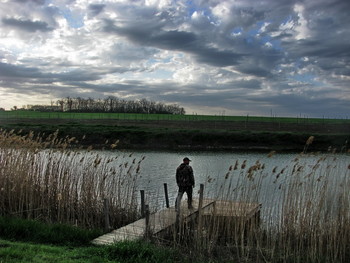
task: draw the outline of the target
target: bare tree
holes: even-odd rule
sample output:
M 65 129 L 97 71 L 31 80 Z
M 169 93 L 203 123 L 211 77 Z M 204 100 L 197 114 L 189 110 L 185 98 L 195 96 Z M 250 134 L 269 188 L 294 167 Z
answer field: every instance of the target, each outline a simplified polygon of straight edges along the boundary
M 90 97 L 87 99 L 79 97 L 74 98 L 68 97 L 64 99 L 58 100 L 56 104 L 60 106 L 61 111 L 76 112 L 102 112 L 125 113 L 141 113 L 148 114 L 152 113 L 171 114 L 185 114 L 185 109 L 176 104 L 167 105 L 161 102 L 150 101 L 146 99 L 136 100 L 130 100 L 120 99 L 114 96 L 109 96 L 103 99 L 94 99 Z M 13 110 L 18 109 L 14 107 Z

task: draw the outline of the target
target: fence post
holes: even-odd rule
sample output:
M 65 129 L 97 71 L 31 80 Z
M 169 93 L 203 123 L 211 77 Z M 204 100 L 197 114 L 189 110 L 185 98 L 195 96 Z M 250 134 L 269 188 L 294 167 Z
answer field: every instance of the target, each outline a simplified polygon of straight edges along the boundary
M 109 231 L 111 229 L 110 225 L 109 214 L 109 202 L 108 198 L 105 198 L 104 201 L 104 212 L 105 224 L 104 229 L 105 227 L 105 231 Z
M 168 194 L 167 183 L 164 183 L 164 189 L 165 195 L 166 207 L 169 208 L 170 207 L 169 202 Z
M 145 215 L 145 195 L 144 190 L 140 190 L 141 198 L 141 216 L 144 217 Z

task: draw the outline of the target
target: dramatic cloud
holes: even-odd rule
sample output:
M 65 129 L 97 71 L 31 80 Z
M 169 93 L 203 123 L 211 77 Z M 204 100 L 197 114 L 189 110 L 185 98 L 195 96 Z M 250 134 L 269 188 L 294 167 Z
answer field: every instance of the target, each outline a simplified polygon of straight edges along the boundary
M 21 30 L 29 32 L 42 31 L 42 32 L 51 31 L 53 30 L 53 28 L 49 28 L 47 23 L 45 22 L 37 21 L 23 20 L 19 20 L 11 18 L 9 19 L 2 19 L 3 25 L 6 26 L 13 27 L 14 29 Z
M 244 0 L 175 1 L 165 0 L 98 0 L 94 1 L 82 0 L 17 0 L 0 2 L 0 107 L 10 108 L 30 104 L 46 104 L 68 96 L 103 98 L 107 96 L 115 96 L 127 99 L 146 99 L 168 103 L 177 103 L 185 108 L 188 113 L 211 114 L 263 115 L 325 117 L 349 118 L 350 105 L 350 18 L 348 14 L 350 2 L 342 0 L 313 0 L 303 1 L 279 0 L 265 0 L 254 3 Z

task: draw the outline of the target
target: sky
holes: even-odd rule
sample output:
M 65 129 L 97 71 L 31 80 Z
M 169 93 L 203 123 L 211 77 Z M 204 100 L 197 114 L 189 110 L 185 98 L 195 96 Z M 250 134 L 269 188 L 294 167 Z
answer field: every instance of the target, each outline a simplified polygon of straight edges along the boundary
M 66 97 L 101 98 L 112 96 L 128 100 L 146 99 L 167 104 L 177 104 L 184 108 L 188 114 L 271 116 L 288 117 L 350 118 L 350 0 L 261 0 L 116 0 L 112 1 L 96 0 L 0 0 L 0 107 L 8 109 L 29 105 L 44 104 L 48 105 Z

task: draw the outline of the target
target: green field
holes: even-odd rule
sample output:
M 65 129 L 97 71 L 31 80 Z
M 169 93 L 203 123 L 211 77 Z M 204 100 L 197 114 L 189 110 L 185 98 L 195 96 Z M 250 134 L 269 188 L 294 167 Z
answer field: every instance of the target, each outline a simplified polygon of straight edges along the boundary
M 85 113 L 63 112 L 48 112 L 26 111 L 17 110 L 19 111 L 0 111 L 0 119 L 51 119 L 94 120 L 109 119 L 118 120 L 163 121 L 161 120 L 176 121 L 217 121 L 240 122 L 268 122 L 291 123 L 300 123 L 317 124 L 328 123 L 333 124 L 350 123 L 350 119 L 337 119 L 294 117 L 272 117 L 246 116 L 235 116 L 213 115 L 182 115 L 160 114 L 143 114 L 121 113 Z
M 330 147 L 340 149 L 347 149 L 347 143 L 350 133 L 350 120 L 344 119 L 321 119 L 264 117 L 246 116 L 225 116 L 191 115 L 149 114 L 103 113 L 38 112 L 32 111 L 0 111 L 0 128 L 7 130 L 21 131 L 21 136 L 31 132 L 38 134 L 50 134 L 58 130 L 60 139 L 69 136 L 78 138 L 80 146 L 92 146 L 96 148 L 106 148 L 105 142 L 119 141 L 118 146 L 125 149 L 177 150 L 182 149 L 205 150 L 265 150 L 300 151 L 304 146 L 306 140 L 311 136 L 315 136 L 315 141 L 313 145 L 313 151 L 325 151 Z

